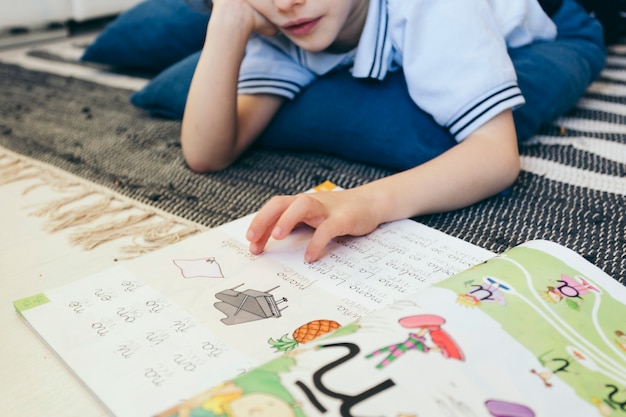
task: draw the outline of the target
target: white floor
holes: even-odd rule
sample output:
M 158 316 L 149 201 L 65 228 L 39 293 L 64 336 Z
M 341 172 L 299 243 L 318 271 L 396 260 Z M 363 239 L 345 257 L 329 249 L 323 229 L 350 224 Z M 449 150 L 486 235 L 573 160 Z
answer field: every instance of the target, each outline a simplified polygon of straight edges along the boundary
M 71 232 L 50 233 L 45 230 L 45 219 L 30 215 L 44 202 L 49 202 L 63 196 L 49 187 L 39 187 L 25 194 L 34 181 L 25 181 L 3 185 L 0 177 L 0 387 L 0 415 L 31 416 L 76 417 L 108 416 L 107 412 L 30 329 L 15 311 L 12 302 L 18 299 L 36 294 L 114 265 L 116 258 L 126 256 L 120 248 L 133 242 L 129 240 L 101 245 L 92 251 L 86 251 L 70 244 L 69 236 Z M 148 80 L 111 74 L 94 68 L 44 61 L 28 56 L 27 52 L 30 47 L 29 43 L 8 48 L 0 48 L 0 60 L 35 70 L 42 70 L 94 81 L 121 88 L 140 89 Z M 69 59 L 78 59 L 83 50 L 74 46 L 88 42 L 95 35 L 87 35 L 57 40 L 51 38 L 45 43 L 55 53 Z
M 84 388 L 31 330 L 15 311 L 12 304 L 14 300 L 35 294 L 113 265 L 124 242 L 105 244 L 91 251 L 85 251 L 70 245 L 67 232 L 50 233 L 44 230 L 44 220 L 29 214 L 40 204 L 57 196 L 52 189 L 44 187 L 38 188 L 24 195 L 23 191 L 33 182 L 24 181 L 0 187 L 0 293 L 0 415 L 26 416 L 85 417 L 108 415 L 93 396 Z
M 13 301 L 63 284 L 111 265 L 125 242 L 103 245 L 92 251 L 87 252 L 69 244 L 68 232 L 51 233 L 44 231 L 44 219 L 30 215 L 40 203 L 59 197 L 57 192 L 48 187 L 41 187 L 24 194 L 33 181 L 22 181 L 7 185 L 0 185 L 0 408 L 0 415 L 75 417 L 108 416 L 106 412 L 92 395 L 84 388 L 31 330 L 14 310 Z M 2 54 L 21 58 L 23 50 L 4 50 Z

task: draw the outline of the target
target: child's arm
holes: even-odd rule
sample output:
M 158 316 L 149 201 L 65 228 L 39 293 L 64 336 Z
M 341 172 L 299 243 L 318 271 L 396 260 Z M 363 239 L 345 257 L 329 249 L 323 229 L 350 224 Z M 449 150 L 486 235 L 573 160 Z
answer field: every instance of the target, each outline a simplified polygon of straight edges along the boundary
M 182 123 L 181 139 L 183 155 L 189 167 L 195 171 L 202 172 L 218 170 L 227 167 L 250 146 L 253 141 L 269 122 L 282 103 L 282 98 L 270 95 L 237 95 L 237 86 L 239 71 L 248 39 L 253 31 L 262 34 L 272 34 L 276 31 L 266 20 L 250 7 L 245 0 L 214 1 L 203 49 L 191 83 Z
M 490 120 L 460 143 L 433 160 L 411 169 L 356 188 L 343 191 L 305 194 L 274 197 L 261 209 L 250 225 L 247 236 L 251 251 L 256 254 L 261 253 L 270 237 L 280 239 L 286 237 L 297 224 L 304 223 L 316 229 L 304 257 L 309 263 L 318 259 L 329 241 L 336 236 L 366 234 L 374 230 L 380 223 L 426 214 L 449 211 L 467 206 L 500 192 L 513 183 L 519 174 L 520 164 L 514 124 L 511 111 L 507 110 Z

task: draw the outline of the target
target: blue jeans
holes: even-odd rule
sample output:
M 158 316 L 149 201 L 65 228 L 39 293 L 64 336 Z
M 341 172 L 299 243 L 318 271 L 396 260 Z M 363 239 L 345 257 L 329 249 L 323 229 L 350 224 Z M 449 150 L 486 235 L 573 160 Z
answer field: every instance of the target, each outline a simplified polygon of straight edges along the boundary
M 456 144 L 449 132 L 435 122 L 433 118 L 414 104 L 409 95 L 402 71 L 391 73 L 383 81 L 354 79 L 346 69 L 328 74 L 315 81 L 295 99 L 283 105 L 273 120 L 257 141 L 257 146 L 267 149 L 327 153 L 353 161 L 376 165 L 399 171 L 411 168 L 441 154 Z M 521 143 L 535 134 L 542 125 L 552 121 L 572 108 L 604 67 L 606 56 L 601 25 L 574 0 L 564 0 L 562 8 L 552 17 L 558 29 L 557 40 L 548 42 L 538 42 L 522 47 L 508 50 L 518 76 L 518 83 L 527 103 L 513 112 L 518 139 Z

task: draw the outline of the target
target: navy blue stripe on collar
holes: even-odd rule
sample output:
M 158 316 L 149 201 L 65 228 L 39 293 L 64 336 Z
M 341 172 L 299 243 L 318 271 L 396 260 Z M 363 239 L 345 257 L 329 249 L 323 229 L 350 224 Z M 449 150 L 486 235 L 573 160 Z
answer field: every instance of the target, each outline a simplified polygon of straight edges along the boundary
M 386 42 L 388 42 L 387 36 L 388 24 L 388 14 L 386 8 L 386 0 L 379 0 L 379 29 L 376 38 L 374 58 L 369 73 L 369 77 L 372 78 L 380 79 L 383 72 L 383 61 L 385 56 L 384 53 Z

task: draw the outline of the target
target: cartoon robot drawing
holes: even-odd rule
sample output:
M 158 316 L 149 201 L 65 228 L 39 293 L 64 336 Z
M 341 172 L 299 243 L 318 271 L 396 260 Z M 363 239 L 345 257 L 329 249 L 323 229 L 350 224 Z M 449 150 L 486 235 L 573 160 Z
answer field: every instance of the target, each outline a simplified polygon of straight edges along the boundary
M 266 291 L 260 291 L 252 289 L 248 289 L 244 291 L 237 291 L 237 289 L 243 285 L 243 283 L 235 287 L 218 292 L 215 296 L 221 301 L 214 304 L 215 308 L 224 313 L 227 317 L 220 320 L 225 324 L 230 325 L 239 324 L 274 317 L 276 318 L 281 317 L 281 313 L 287 306 L 283 308 L 279 308 L 279 304 L 289 301 L 284 297 L 277 301 L 270 292 L 279 287 L 277 286 Z

